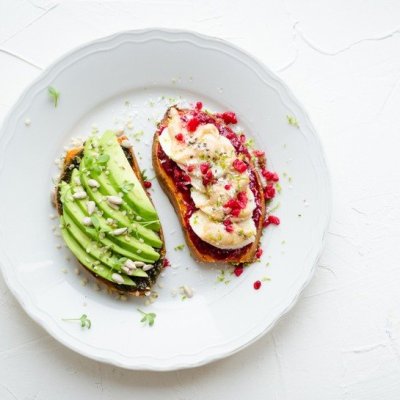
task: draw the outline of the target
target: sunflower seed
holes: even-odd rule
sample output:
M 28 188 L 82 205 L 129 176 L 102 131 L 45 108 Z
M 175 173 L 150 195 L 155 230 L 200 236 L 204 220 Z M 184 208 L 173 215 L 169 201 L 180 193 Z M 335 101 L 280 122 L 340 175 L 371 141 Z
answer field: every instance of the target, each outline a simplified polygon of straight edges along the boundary
M 119 196 L 107 196 L 107 200 L 110 204 L 115 205 L 120 205 L 124 202 L 123 201 Z
M 82 223 L 86 226 L 91 226 L 93 224 L 91 218 L 89 217 L 84 217 L 82 221 Z
M 91 216 L 95 210 L 96 206 L 96 205 L 94 201 L 88 201 L 86 205 L 88 214 L 90 215 L 88 216 Z
M 123 266 L 121 268 L 127 275 L 131 275 L 129 274 L 133 271 L 127 267 Z
M 124 140 L 121 142 L 121 146 L 128 149 L 132 148 L 132 145 L 129 140 Z
M 138 268 L 137 267 L 136 263 L 129 259 L 125 261 L 124 266 L 130 270 L 134 269 Z
M 71 196 L 75 199 L 83 199 L 87 197 L 87 195 L 85 191 L 83 191 L 81 190 L 76 192 Z
M 112 235 L 117 236 L 121 235 L 127 232 L 128 228 L 126 227 L 122 228 L 119 228 L 114 230 L 110 232 Z
M 123 284 L 124 283 L 124 279 L 123 278 L 120 274 L 116 273 L 113 273 L 111 277 L 113 281 L 119 284 Z
M 99 188 L 100 186 L 99 182 L 97 180 L 93 179 L 88 179 L 88 181 L 87 181 L 89 186 L 93 188 Z
M 147 264 L 145 265 L 144 265 L 142 269 L 144 270 L 142 271 L 147 271 L 151 269 L 156 265 L 152 264 Z
M 189 298 L 193 297 L 193 291 L 189 286 L 185 285 L 182 288 L 186 296 Z
M 134 263 L 136 267 L 142 267 L 146 264 L 143 262 L 139 261 L 135 261 Z

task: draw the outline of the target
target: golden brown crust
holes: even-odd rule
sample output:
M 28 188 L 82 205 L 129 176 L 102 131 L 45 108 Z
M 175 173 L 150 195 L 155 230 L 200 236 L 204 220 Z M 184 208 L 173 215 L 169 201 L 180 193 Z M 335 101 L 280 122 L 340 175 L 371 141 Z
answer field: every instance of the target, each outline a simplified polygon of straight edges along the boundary
M 121 295 L 126 295 L 138 297 L 146 295 L 144 294 L 152 288 L 150 287 L 143 289 L 132 288 L 131 286 L 123 286 L 116 284 L 118 283 L 111 282 L 97 275 L 93 272 L 89 270 L 82 264 L 78 262 L 81 267 L 87 272 L 88 272 L 96 279 L 102 282 L 107 288 L 110 293 L 117 293 Z M 81 154 L 83 148 L 77 148 L 69 151 L 65 159 L 63 167 L 60 176 L 60 183 L 67 174 L 69 166 L 73 163 L 75 158 Z M 139 165 L 133 149 L 130 149 L 131 163 L 132 169 L 144 188 L 144 183 Z M 160 258 L 157 262 L 159 269 L 157 276 L 163 267 L 163 262 L 166 252 L 164 244 L 160 251 Z M 60 216 L 62 215 L 62 206 L 59 194 L 57 191 L 55 205 L 57 211 Z M 159 234 L 162 242 L 164 243 L 164 238 L 162 229 L 160 229 Z M 56 190 L 59 186 L 57 184 Z
M 153 135 L 152 156 L 153 167 L 157 178 L 163 190 L 167 195 L 176 212 L 179 219 L 187 245 L 193 257 L 200 262 L 212 263 L 221 262 L 221 260 L 200 251 L 190 237 L 189 230 L 185 218 L 187 207 L 181 193 L 177 188 L 171 176 L 167 175 L 158 157 L 159 143 L 159 136 L 158 131 Z M 244 253 L 240 253 L 238 257 L 234 251 L 231 256 L 227 256 L 223 261 L 231 263 L 246 263 L 255 261 L 255 255 L 261 238 L 266 209 L 263 190 L 260 176 L 250 163 L 250 166 L 255 175 L 256 179 L 257 190 L 260 192 L 261 214 L 257 228 L 257 232 L 255 240 L 247 249 Z M 170 107 L 166 112 L 163 118 L 158 126 L 167 126 Z M 187 110 L 177 108 L 180 113 L 185 113 Z

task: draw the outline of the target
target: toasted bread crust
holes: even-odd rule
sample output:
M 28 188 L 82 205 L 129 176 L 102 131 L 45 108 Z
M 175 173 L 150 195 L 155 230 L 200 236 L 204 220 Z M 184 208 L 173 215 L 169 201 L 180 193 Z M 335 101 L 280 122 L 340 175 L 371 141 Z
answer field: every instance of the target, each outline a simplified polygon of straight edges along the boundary
M 107 288 L 109 292 L 138 297 L 141 296 L 145 296 L 145 293 L 151 290 L 151 286 L 147 286 L 144 288 L 140 288 L 123 285 L 118 285 L 117 283 L 111 282 L 97 275 L 93 272 L 89 270 L 82 264 L 78 262 L 81 267 L 92 275 L 97 280 L 103 283 Z M 65 159 L 63 167 L 57 187 L 55 206 L 58 213 L 61 216 L 63 212 L 62 204 L 60 198 L 59 183 L 64 180 L 64 181 L 69 182 L 70 178 L 69 167 L 72 164 L 79 164 L 76 159 L 83 154 L 83 148 L 78 148 L 70 150 L 70 151 Z M 136 157 L 133 150 L 124 148 L 124 151 L 131 164 L 133 171 L 144 188 L 144 183 Z M 164 244 L 160 251 L 160 259 L 156 262 L 156 266 L 147 273 L 152 277 L 152 284 L 154 284 L 163 267 L 163 262 L 166 252 Z M 162 241 L 164 243 L 163 231 L 160 229 L 159 234 Z
M 159 139 L 159 135 L 158 130 L 154 133 L 152 149 L 152 161 L 154 170 L 157 178 L 161 186 L 172 204 L 179 219 L 187 245 L 193 257 L 200 262 L 211 263 L 221 262 L 222 260 L 216 258 L 209 254 L 201 252 L 193 241 L 189 233 L 191 229 L 185 219 L 187 208 L 182 194 L 176 186 L 172 177 L 166 174 L 165 170 L 162 166 L 157 154 L 160 146 Z M 250 166 L 256 178 L 256 183 L 257 189 L 260 193 L 261 215 L 258 222 L 256 238 L 252 244 L 248 246 L 245 252 L 239 254 L 239 257 L 236 252 L 232 251 L 232 256 L 228 256 L 222 261 L 232 263 L 247 263 L 255 261 L 255 255 L 261 238 L 266 210 L 263 190 L 260 176 L 251 163 Z M 169 118 L 169 108 L 157 127 L 166 126 Z M 175 108 L 181 113 L 184 113 L 188 110 Z

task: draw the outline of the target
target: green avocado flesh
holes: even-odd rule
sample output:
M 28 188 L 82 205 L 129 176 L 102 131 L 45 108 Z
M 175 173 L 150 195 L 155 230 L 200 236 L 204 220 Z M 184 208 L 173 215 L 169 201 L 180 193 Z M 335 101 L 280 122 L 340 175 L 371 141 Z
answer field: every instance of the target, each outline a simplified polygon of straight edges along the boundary
M 110 180 L 114 187 L 123 188 L 129 188 L 123 195 L 124 199 L 143 220 L 148 221 L 157 220 L 158 218 L 157 214 L 149 198 L 132 169 L 115 135 L 112 131 L 106 131 L 100 139 L 99 143 L 102 150 L 103 154 L 109 156 L 108 167 Z
M 97 275 L 117 285 L 137 286 L 134 278 L 148 278 L 148 274 L 139 267 L 130 271 L 128 277 L 122 269 L 127 260 L 151 264 L 156 263 L 160 258 L 159 250 L 163 244 L 159 235 L 160 223 L 155 210 L 148 196 L 133 171 L 114 133 L 108 131 L 99 139 L 92 137 L 87 140 L 79 166 L 74 165 L 69 180 L 60 182 L 59 191 L 62 207 L 61 228 L 63 237 L 70 250 L 85 267 Z M 116 272 L 119 276 L 117 282 L 112 277 Z
M 99 192 L 105 196 L 110 195 L 116 196 L 122 194 L 135 186 L 131 183 L 126 183 L 121 187 L 112 184 L 109 177 L 102 171 L 91 171 L 95 173 L 96 179 L 100 185 Z M 139 215 L 135 211 L 128 203 L 124 202 L 121 206 L 121 214 L 124 213 L 125 215 L 119 215 L 121 222 L 132 221 L 133 224 L 139 225 L 138 220 L 143 221 L 144 226 L 149 229 L 155 231 L 160 231 L 160 224 L 158 217 L 150 221 L 144 219 Z M 87 158 L 95 158 L 102 154 L 102 146 L 99 146 L 98 139 L 91 136 L 86 142 L 84 152 Z M 158 235 L 153 235 L 148 239 L 159 240 Z M 137 181 L 139 186 L 141 186 L 131 168 L 133 178 Z M 157 247 L 157 243 L 149 243 L 151 244 Z M 123 157 L 126 160 L 125 154 L 122 152 Z M 110 175 L 109 171 L 107 175 Z M 161 246 L 160 242 L 159 246 Z
M 63 227 L 61 230 L 63 238 L 67 245 L 71 251 L 75 256 L 85 267 L 99 276 L 109 281 L 113 281 L 112 276 L 114 272 L 112 269 L 107 267 L 100 262 L 92 256 L 85 251 L 74 238 L 67 229 Z M 124 281 L 123 285 L 136 286 L 135 282 L 124 274 L 120 274 L 122 275 Z M 65 222 L 62 216 L 61 221 L 62 226 L 65 226 Z

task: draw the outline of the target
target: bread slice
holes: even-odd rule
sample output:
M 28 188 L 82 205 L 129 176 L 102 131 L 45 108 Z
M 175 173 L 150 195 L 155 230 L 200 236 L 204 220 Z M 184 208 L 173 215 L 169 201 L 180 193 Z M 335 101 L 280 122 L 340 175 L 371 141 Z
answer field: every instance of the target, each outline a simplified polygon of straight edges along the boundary
M 163 268 L 165 256 L 165 245 L 159 250 L 160 258 L 156 263 L 154 267 L 147 272 L 148 278 L 136 277 L 129 277 L 136 282 L 136 287 L 118 284 L 105 279 L 86 268 L 83 264 L 79 263 L 82 268 L 92 274 L 95 278 L 106 286 L 109 292 L 117 293 L 122 295 L 137 296 L 135 297 L 149 295 L 152 287 L 155 283 L 159 275 Z M 71 172 L 74 167 L 79 167 L 82 156 L 84 151 L 83 147 L 70 149 L 67 153 L 56 189 L 54 201 L 57 211 L 60 216 L 63 214 L 63 207 L 61 202 L 60 185 L 62 181 L 69 183 L 71 179 Z M 144 183 L 138 163 L 132 148 L 121 147 L 135 174 L 144 188 Z M 162 228 L 159 232 L 160 240 L 164 243 Z M 124 135 L 119 138 L 120 143 L 127 138 Z
M 257 214 L 257 220 L 256 224 L 257 232 L 254 242 L 240 249 L 232 250 L 221 250 L 203 241 L 195 234 L 188 221 L 187 215 L 190 209 L 187 199 L 177 185 L 171 174 L 168 174 L 161 161 L 161 157 L 167 157 L 163 151 L 159 141 L 159 137 L 164 127 L 168 126 L 169 114 L 172 106 L 166 112 L 163 118 L 159 123 L 153 139 L 152 152 L 152 158 L 153 166 L 158 180 L 173 206 L 179 219 L 185 238 L 187 244 L 193 257 L 200 262 L 213 263 L 221 262 L 234 263 L 249 263 L 255 261 L 257 251 L 262 233 L 266 210 L 262 182 L 260 177 L 249 156 L 246 160 L 250 167 L 251 173 L 254 178 L 254 188 L 258 197 L 258 205 L 253 215 Z M 183 117 L 192 111 L 188 109 L 183 109 L 173 106 L 179 113 Z M 207 119 L 217 121 L 220 126 L 222 122 L 218 115 L 213 116 L 207 113 Z M 176 164 L 168 158 L 169 162 Z M 226 125 L 225 129 L 230 129 Z

